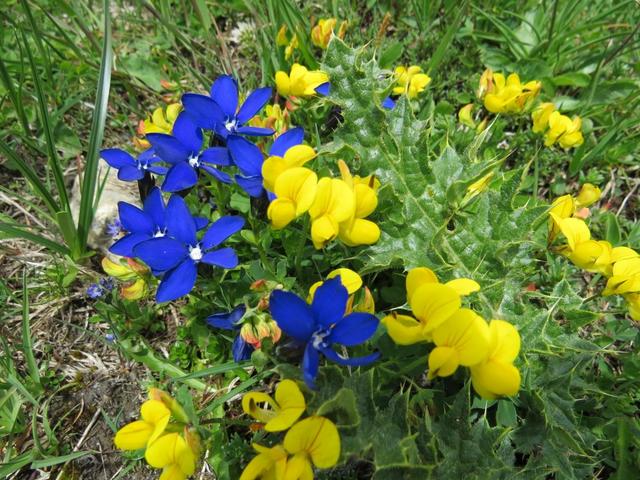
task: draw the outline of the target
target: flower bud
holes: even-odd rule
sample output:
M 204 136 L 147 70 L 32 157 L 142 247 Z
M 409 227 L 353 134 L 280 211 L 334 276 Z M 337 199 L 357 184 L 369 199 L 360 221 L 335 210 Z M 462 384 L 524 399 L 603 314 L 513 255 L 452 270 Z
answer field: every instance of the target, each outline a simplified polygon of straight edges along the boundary
M 178 421 L 186 424 L 189 423 L 189 419 L 186 413 L 179 403 L 172 397 L 168 393 L 156 388 L 149 388 L 149 399 L 154 400 L 161 401 L 171 412 L 172 416 Z
M 589 183 L 585 183 L 582 187 L 579 193 L 575 199 L 578 208 L 583 207 L 588 207 L 599 200 L 601 196 L 601 191 L 598 187 L 593 185 Z
M 372 294 L 366 285 L 363 289 L 364 294 L 362 299 L 360 301 L 354 308 L 353 310 L 357 312 L 364 312 L 374 314 L 375 312 L 375 302 Z
M 247 322 L 243 324 L 240 331 L 240 335 L 244 341 L 250 344 L 257 349 L 261 348 L 261 342 L 266 338 L 270 338 L 273 343 L 278 342 L 281 336 L 281 330 L 273 320 L 267 317 L 268 318 L 260 318 L 253 322 Z
M 122 286 L 120 292 L 122 298 L 129 300 L 137 300 L 142 298 L 148 293 L 147 283 L 144 278 L 139 278 L 134 282 L 128 285 Z
M 460 123 L 474 129 L 476 125 L 472 117 L 473 104 L 471 103 L 461 108 L 458 113 L 458 118 Z
M 486 69 L 483 73 L 480 78 L 478 90 L 477 90 L 476 94 L 479 99 L 483 99 L 486 93 L 490 93 L 493 89 L 494 85 L 493 80 L 493 73 L 491 69 Z

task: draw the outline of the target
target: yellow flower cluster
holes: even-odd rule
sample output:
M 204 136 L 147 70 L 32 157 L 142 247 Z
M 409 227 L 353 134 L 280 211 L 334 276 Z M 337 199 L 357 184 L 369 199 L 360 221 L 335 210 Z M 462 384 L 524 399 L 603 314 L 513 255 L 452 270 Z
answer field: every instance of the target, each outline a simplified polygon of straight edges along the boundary
M 389 335 L 398 345 L 407 345 L 426 341 L 436 344 L 428 359 L 428 378 L 451 376 L 461 366 L 470 367 L 473 388 L 484 399 L 493 399 L 503 396 L 515 395 L 519 389 L 521 380 L 519 371 L 513 364 L 520 350 L 520 337 L 514 326 L 502 320 L 493 320 L 489 323 L 469 308 L 462 308 L 461 297 L 479 291 L 480 287 L 474 280 L 463 278 L 440 283 L 434 272 L 427 268 L 420 267 L 409 271 L 406 280 L 407 299 L 414 316 L 393 313 L 382 319 Z
M 487 69 L 481 76 L 479 87 L 477 94 L 479 98 L 483 101 L 485 107 L 489 112 L 510 115 L 517 114 L 521 114 L 528 110 L 539 93 L 541 88 L 541 83 L 538 81 L 530 81 L 522 84 L 518 74 L 512 72 L 506 79 L 503 73 L 493 73 L 491 69 Z
M 251 460 L 242 473 L 239 480 L 252 480 L 260 478 L 277 480 L 294 479 L 313 480 L 313 467 L 324 469 L 333 467 L 338 461 L 340 454 L 340 437 L 335 424 L 325 417 L 314 415 L 298 421 L 306 409 L 306 403 L 303 395 L 296 383 L 291 380 L 283 380 L 277 385 L 274 398 L 262 392 L 249 392 L 243 396 L 242 405 L 244 412 L 264 424 L 264 429 L 268 432 L 278 432 L 288 430 L 282 443 L 269 448 L 256 444 L 252 444 L 258 455 Z
M 399 95 L 406 94 L 409 99 L 415 99 L 420 93 L 424 91 L 431 82 L 431 78 L 423 72 L 421 67 L 415 65 L 407 67 L 399 66 L 394 69 L 396 86 L 392 90 L 392 95 Z
M 360 300 L 356 304 L 355 299 L 359 291 L 363 286 L 363 281 L 358 273 L 348 268 L 339 268 L 333 270 L 327 275 L 326 280 L 339 276 L 342 284 L 347 290 L 349 296 L 345 312 L 345 316 L 353 312 L 363 312 L 375 314 L 375 303 L 372 295 L 368 287 L 364 287 Z M 312 303 L 316 291 L 324 282 L 319 280 L 309 288 L 309 294 L 307 299 L 308 303 Z
M 270 128 L 274 130 L 276 137 L 285 132 L 289 129 L 291 124 L 289 108 L 283 108 L 278 104 L 270 104 L 265 107 L 263 114 L 254 116 L 249 122 L 250 126 L 265 128 Z
M 571 119 L 557 111 L 553 103 L 546 102 L 539 105 L 532 113 L 533 126 L 531 130 L 535 133 L 542 133 L 546 131 L 544 136 L 545 140 L 545 146 L 549 147 L 557 143 L 564 149 L 580 146 L 585 141 L 581 131 L 582 121 L 580 117 L 576 116 Z
M 337 19 L 333 18 L 327 19 L 320 19 L 316 25 L 311 29 L 311 40 L 314 45 L 322 49 L 326 49 L 332 36 L 334 35 L 334 30 L 337 23 Z M 340 39 L 344 38 L 348 24 L 348 21 L 342 21 L 339 28 L 337 35 Z
M 151 145 L 144 137 L 147 133 L 158 133 L 171 134 L 175 122 L 182 108 L 181 103 L 173 103 L 166 106 L 166 108 L 160 107 L 155 109 L 150 117 L 139 122 L 137 132 L 140 137 L 134 137 L 133 142 L 137 149 L 142 150 L 148 149 Z
M 640 254 L 629 247 L 613 247 L 608 241 L 591 239 L 591 231 L 582 217 L 586 216 L 581 210 L 596 202 L 600 197 L 600 189 L 590 184 L 584 184 L 577 198 L 567 195 L 557 198 L 553 203 L 550 210 L 549 239 L 549 244 L 561 233 L 567 242 L 556 249 L 558 252 L 566 257 L 578 267 L 589 272 L 600 273 L 608 279 L 606 286 L 602 294 L 606 296 L 616 294 L 623 295 L 628 304 L 630 316 L 635 320 L 640 321 Z
M 105 273 L 123 283 L 120 290 L 121 296 L 128 300 L 137 300 L 143 298 L 148 292 L 148 285 L 150 276 L 150 272 L 148 268 L 135 260 L 131 258 L 119 258 L 118 262 L 114 262 L 109 257 L 103 257 L 101 264 Z
M 293 97 L 308 98 L 316 95 L 315 89 L 319 86 L 329 81 L 329 77 L 325 72 L 318 70 L 314 70 L 310 71 L 305 67 L 295 62 L 292 66 L 289 74 L 283 71 L 276 72 L 275 81 L 278 94 L 284 97 Z
M 380 238 L 380 228 L 373 222 L 366 219 L 377 207 L 377 193 L 380 183 L 374 176 L 361 177 L 352 175 L 344 162 L 340 160 L 339 165 L 342 178 L 323 177 L 318 180 L 316 173 L 304 165 L 317 155 L 311 146 L 297 145 L 288 149 L 283 157 L 271 156 L 265 160 L 262 169 L 265 188 L 276 196 L 269 206 L 267 215 L 275 229 L 282 229 L 299 216 L 308 213 L 311 218 L 311 235 L 315 248 L 320 249 L 337 237 L 348 246 L 367 245 L 375 243 Z
M 115 435 L 114 442 L 117 448 L 124 450 L 136 450 L 145 449 L 145 460 L 151 467 L 164 469 L 159 480 L 184 480 L 194 473 L 197 460 L 200 454 L 200 441 L 198 436 L 188 425 L 188 417 L 178 402 L 165 392 L 152 388 L 149 393 L 149 399 L 140 407 L 141 418 L 122 427 Z
M 288 60 L 290 59 L 296 49 L 299 48 L 299 44 L 298 39 L 296 34 L 293 34 L 290 38 L 287 33 L 287 29 L 286 25 L 282 25 L 278 32 L 276 39 L 276 45 L 285 47 L 285 59 Z

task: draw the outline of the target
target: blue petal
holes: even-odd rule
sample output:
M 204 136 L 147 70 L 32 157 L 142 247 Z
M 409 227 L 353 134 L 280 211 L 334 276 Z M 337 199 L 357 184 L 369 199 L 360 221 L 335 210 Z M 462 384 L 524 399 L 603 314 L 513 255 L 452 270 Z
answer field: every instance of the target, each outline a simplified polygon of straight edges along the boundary
M 319 365 L 319 356 L 318 352 L 315 348 L 312 343 L 308 343 L 306 346 L 303 357 L 302 367 L 303 371 L 303 377 L 305 382 L 310 389 L 315 389 L 315 379 L 317 376 Z
M 237 335 L 233 343 L 232 348 L 232 353 L 234 361 L 238 363 L 247 360 L 251 358 L 251 355 L 254 349 L 252 345 L 248 343 L 239 335 Z
M 304 138 L 304 130 L 301 126 L 291 129 L 280 135 L 275 139 L 269 151 L 269 155 L 283 157 L 286 151 L 293 146 L 301 144 Z
M 127 235 L 126 235 L 115 242 L 109 249 L 109 251 L 117 255 L 128 257 L 134 257 L 133 248 L 140 243 L 150 238 L 150 235 L 141 233 L 132 233 Z
M 238 135 L 229 135 L 227 139 L 227 146 L 235 164 L 245 176 L 256 176 L 261 175 L 262 166 L 264 158 L 260 149 L 253 143 Z
M 226 173 L 214 168 L 207 165 L 201 165 L 201 168 L 211 175 L 219 181 L 228 184 L 232 183 L 231 177 Z
M 185 112 L 181 112 L 178 116 L 173 127 L 173 136 L 176 138 L 193 153 L 199 152 L 202 146 L 203 140 L 202 130 L 197 125 L 191 116 Z
M 170 168 L 165 177 L 162 187 L 162 191 L 173 192 L 177 192 L 194 186 L 198 180 L 198 175 L 194 168 L 190 166 L 188 162 L 180 162 Z
M 219 245 L 228 238 L 240 230 L 244 225 L 245 221 L 243 217 L 237 216 L 223 216 L 212 224 L 204 235 L 201 242 L 205 250 L 213 248 Z
M 139 258 L 152 269 L 157 272 L 163 272 L 171 269 L 183 261 L 188 255 L 188 251 L 184 244 L 176 240 L 165 237 L 158 237 L 142 242 L 135 246 L 133 250 L 134 256 Z
M 228 118 L 235 117 L 238 103 L 238 89 L 237 82 L 230 75 L 220 75 L 214 82 L 211 87 L 210 92 L 211 97 L 219 106 L 224 113 Z
M 108 164 L 110 166 L 114 168 L 119 169 L 126 166 L 136 166 L 136 162 L 133 156 L 123 150 L 119 149 L 104 149 L 100 151 L 100 157 L 104 159 Z
M 160 189 L 157 187 L 153 187 L 145 200 L 143 208 L 144 212 L 151 218 L 157 229 L 164 230 L 166 226 L 165 223 L 165 207 L 163 198 Z
M 385 98 L 382 103 L 382 107 L 386 109 L 393 109 L 395 106 L 395 101 L 389 96 Z
M 311 308 L 305 301 L 293 293 L 280 290 L 274 290 L 270 297 L 270 311 L 273 318 L 281 329 L 290 336 L 301 342 L 307 342 L 310 338 L 316 328 Z
M 269 136 L 274 134 L 274 130 L 269 128 L 254 127 L 248 126 L 242 126 L 237 128 L 236 132 L 242 134 L 252 136 Z
M 242 125 L 246 123 L 260 111 L 270 99 L 272 94 L 272 87 L 264 87 L 255 90 L 248 96 L 242 105 L 237 115 L 238 124 Z
M 148 171 L 157 175 L 161 175 L 162 176 L 166 175 L 168 171 L 168 167 L 158 166 L 149 166 L 147 169 Z
M 136 181 L 142 179 L 144 176 L 144 172 L 140 169 L 135 166 L 128 166 L 128 165 L 120 168 L 117 176 L 119 180 L 127 182 L 128 181 Z
M 376 331 L 379 321 L 377 317 L 368 313 L 356 312 L 348 315 L 338 322 L 331 332 L 329 337 L 330 343 L 338 343 L 347 346 L 352 346 L 361 344 L 370 338 Z
M 252 197 L 258 198 L 262 196 L 264 190 L 263 187 L 263 178 L 260 176 L 243 177 L 237 174 L 235 177 L 236 182 L 246 193 Z
M 315 88 L 315 92 L 323 96 L 328 96 L 330 92 L 330 82 L 326 82 L 322 84 Z
M 144 162 L 155 163 L 161 160 L 160 158 L 156 156 L 155 150 L 153 148 L 149 148 L 139 154 L 138 157 L 138 161 L 140 162 Z
M 205 253 L 201 260 L 204 263 L 216 266 L 222 268 L 226 269 L 230 269 L 235 268 L 238 264 L 238 258 L 236 253 L 234 249 L 228 247 L 217 250 Z
M 246 312 L 246 308 L 244 305 L 240 305 L 232 310 L 231 312 L 227 312 L 214 314 L 207 317 L 205 321 L 211 326 L 228 330 L 233 330 L 238 328 L 237 324 L 242 318 Z
M 146 135 L 146 139 L 151 143 L 158 156 L 163 160 L 169 163 L 174 164 L 188 160 L 189 157 L 192 152 L 190 148 L 182 143 L 178 138 L 170 135 L 158 133 L 150 133 Z
M 200 155 L 199 160 L 202 162 L 222 166 L 227 166 L 231 165 L 231 161 L 228 149 L 224 147 L 212 147 L 204 150 Z
M 172 195 L 167 205 L 166 212 L 166 224 L 169 235 L 181 242 L 187 245 L 194 245 L 197 243 L 196 236 L 196 226 L 193 218 L 183 198 L 178 195 Z
M 189 257 L 172 270 L 165 274 L 158 288 L 155 299 L 159 302 L 171 301 L 187 294 L 192 290 L 195 284 L 197 276 L 197 268 L 195 263 Z
M 193 216 L 196 226 L 196 230 L 199 231 L 206 227 L 209 223 L 209 219 L 205 217 L 203 217 L 195 216 L 194 218 Z
M 190 115 L 195 123 L 200 127 L 213 131 L 217 123 L 224 122 L 225 117 L 224 113 L 215 101 L 208 96 L 192 93 L 188 93 L 183 95 L 181 100 L 186 112 Z
M 324 356 L 330 360 L 334 362 L 342 365 L 351 366 L 364 366 L 372 363 L 376 361 L 380 356 L 380 352 L 375 352 L 371 354 L 367 355 L 363 357 L 347 358 L 342 357 L 337 353 L 330 347 L 325 347 L 320 349 Z
M 346 308 L 348 297 L 348 293 L 346 289 L 342 284 L 339 277 L 336 277 L 326 281 L 316 290 L 312 304 L 313 314 L 316 322 L 320 325 L 327 327 L 337 323 L 343 318 Z
M 135 206 L 124 202 L 118 202 L 119 219 L 124 229 L 129 232 L 138 233 L 144 233 L 150 235 L 154 234 L 154 226 L 151 218 L 147 215 L 142 210 Z
M 226 127 L 224 123 L 225 122 L 217 122 L 215 126 L 214 130 L 216 134 L 224 140 L 226 140 L 227 136 L 231 133 L 230 132 Z

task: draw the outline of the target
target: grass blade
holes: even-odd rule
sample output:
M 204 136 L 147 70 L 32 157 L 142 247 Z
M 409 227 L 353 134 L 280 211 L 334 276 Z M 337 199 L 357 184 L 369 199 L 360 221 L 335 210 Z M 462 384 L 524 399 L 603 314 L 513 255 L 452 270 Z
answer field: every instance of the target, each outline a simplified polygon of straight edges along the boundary
M 467 1 L 465 0 L 458 11 L 458 12 L 452 23 L 448 28 L 444 36 L 432 56 L 427 69 L 427 74 L 432 75 L 442 61 L 447 50 L 451 44 L 459 28 L 466 11 Z
M 19 227 L 5 222 L 0 222 L 0 238 L 21 238 L 40 245 L 53 251 L 63 255 L 68 255 L 72 252 L 66 246 L 42 236 Z
M 40 378 L 39 369 L 33 351 L 33 346 L 30 328 L 30 321 L 29 300 L 27 282 L 26 267 L 23 271 L 22 304 L 22 348 L 26 363 L 28 372 L 38 392 L 42 392 L 42 387 Z
M 99 150 L 102 143 L 107 112 L 108 100 L 111 82 L 111 74 L 113 55 L 111 41 L 111 20 L 109 6 L 109 0 L 104 0 L 104 38 L 102 48 L 102 57 L 94 111 L 85 168 L 81 188 L 81 199 L 77 230 L 78 234 L 78 254 L 83 253 L 87 242 L 89 231 L 94 215 L 94 199 L 96 191 L 99 157 Z

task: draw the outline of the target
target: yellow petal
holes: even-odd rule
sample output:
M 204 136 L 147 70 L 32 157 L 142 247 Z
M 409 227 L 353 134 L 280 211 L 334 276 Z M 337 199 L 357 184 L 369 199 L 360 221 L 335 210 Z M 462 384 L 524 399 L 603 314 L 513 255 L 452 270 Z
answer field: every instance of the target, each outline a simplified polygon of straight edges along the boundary
M 188 477 L 182 470 L 178 464 L 171 464 L 163 469 L 163 471 L 158 480 L 184 480 Z
M 340 438 L 337 428 L 329 419 L 319 416 L 311 416 L 295 424 L 287 433 L 284 440 L 284 447 L 291 454 L 303 452 L 310 456 L 315 466 L 319 468 L 330 468 L 336 464 L 340 455 Z
M 151 424 L 142 420 L 138 420 L 130 423 L 118 430 L 115 436 L 114 441 L 116 447 L 122 450 L 137 450 L 145 447 L 154 430 L 154 425 Z
M 242 407 L 244 412 L 263 423 L 266 423 L 273 419 L 277 415 L 278 405 L 271 396 L 262 392 L 247 392 L 242 399 Z M 270 407 L 269 409 L 259 407 L 258 404 L 265 404 Z
M 382 322 L 387 328 L 387 332 L 394 342 L 399 345 L 409 345 L 428 340 L 424 335 L 422 325 L 415 319 L 409 316 L 392 313 L 383 319 Z
M 153 400 L 147 400 L 141 407 L 141 418 L 155 427 L 147 443 L 151 443 L 157 439 L 164 431 L 170 420 L 171 413 L 168 407 L 161 401 L 151 399 Z
M 362 278 L 356 272 L 350 269 L 346 268 L 339 268 L 332 271 L 327 275 L 327 279 L 335 278 L 335 277 L 339 276 L 342 284 L 347 290 L 349 294 L 355 293 L 363 285 Z
M 323 281 L 316 281 L 309 289 L 309 294 L 307 298 L 307 303 L 311 303 L 314 297 L 316 289 L 319 287 L 323 284 Z
M 599 200 L 601 196 L 601 191 L 598 187 L 593 185 L 594 184 L 586 183 L 581 187 L 581 189 L 575 200 L 578 208 L 588 207 Z
M 480 285 L 473 280 L 465 278 L 461 278 L 459 279 L 455 279 L 445 283 L 445 285 L 455 290 L 459 295 L 464 296 L 471 294 L 480 290 Z
M 267 212 L 267 217 L 271 220 L 273 228 L 277 229 L 281 229 L 285 227 L 296 218 L 296 205 L 291 200 L 276 198 L 269 206 Z
M 313 480 L 313 469 L 306 453 L 302 452 L 295 455 L 288 461 L 285 474 L 282 480 Z
M 575 250 L 576 246 L 579 244 L 590 240 L 590 231 L 583 219 L 573 218 L 560 219 L 551 214 L 552 217 L 567 240 L 567 243 L 571 251 Z
M 169 122 L 172 126 L 182 109 L 182 105 L 179 103 L 172 103 L 174 104 L 169 104 L 166 109 L 166 118 L 168 122 Z
M 426 283 L 439 283 L 437 276 L 431 269 L 424 267 L 419 267 L 411 270 L 408 273 L 405 280 L 407 293 L 407 300 L 410 302 L 413 295 L 417 288 Z
M 622 260 L 638 257 L 640 256 L 636 251 L 631 248 L 627 247 L 613 247 L 611 254 L 611 259 L 613 263 Z
M 129 266 L 118 263 L 111 261 L 108 257 L 104 257 L 101 262 L 102 267 L 105 273 L 110 276 L 116 278 L 120 280 L 125 281 L 131 280 L 137 277 L 136 272 L 132 270 Z
M 355 195 L 355 218 L 365 218 L 375 211 L 378 204 L 378 200 L 376 190 L 365 184 L 356 184 L 353 188 Z
M 121 296 L 128 300 L 137 300 L 142 298 L 146 295 L 147 291 L 147 283 L 145 279 L 139 278 L 134 282 L 129 285 L 121 287 Z
M 279 175 L 288 168 L 286 161 L 282 157 L 274 156 L 269 156 L 264 162 L 262 167 L 263 185 L 268 191 L 273 192 L 275 188 L 275 182 Z
M 303 414 L 306 408 L 305 399 L 296 383 L 291 380 L 282 380 L 276 388 L 275 396 L 279 409 L 274 417 L 265 424 L 265 430 L 273 432 L 286 430 L 297 421 L 299 417 Z
M 288 168 L 298 167 L 302 167 L 306 163 L 316 157 L 317 155 L 316 151 L 311 147 L 307 145 L 296 145 L 289 148 L 285 153 L 283 158 Z
M 282 71 L 277 71 L 275 77 L 277 91 L 279 95 L 286 97 L 290 95 L 291 82 L 289 77 L 286 73 Z
M 449 319 L 433 331 L 433 341 L 439 347 L 446 347 L 454 349 L 456 353 L 456 364 L 459 363 L 465 366 L 470 366 L 478 363 L 484 360 L 487 356 L 489 352 L 490 340 L 490 332 L 489 327 L 482 317 L 478 315 L 470 309 L 462 308 L 452 315 Z
M 457 351 L 453 348 L 444 346 L 446 347 L 437 347 L 430 352 L 428 359 L 429 370 L 428 375 L 428 379 L 432 379 L 436 376 L 446 377 L 452 375 L 458 367 L 459 363 Z
M 376 223 L 366 219 L 356 218 L 351 222 L 347 222 L 340 224 L 339 239 L 348 246 L 371 245 L 375 243 L 379 240 L 381 233 L 380 229 Z
M 489 325 L 490 335 L 489 358 L 507 363 L 513 362 L 519 353 L 521 343 L 519 334 L 516 328 L 509 323 L 502 320 L 493 319 Z
M 480 396 L 486 399 L 494 399 L 503 396 L 511 396 L 516 394 L 519 390 L 521 379 L 518 369 L 511 364 L 499 361 L 490 360 L 471 367 L 471 378 L 473 387 Z
M 145 459 L 149 465 L 155 468 L 163 468 L 172 464 L 177 463 L 179 457 L 184 454 L 184 451 L 188 449 L 186 442 L 179 433 L 170 433 L 160 437 L 148 446 L 145 453 Z
M 311 226 L 311 235 L 314 246 L 317 249 L 321 249 L 338 235 L 339 229 L 338 223 L 329 215 L 324 215 L 313 220 Z
M 426 333 L 430 333 L 445 321 L 460 308 L 461 302 L 459 294 L 453 289 L 445 285 L 432 283 L 428 283 L 422 285 L 416 289 L 409 301 L 412 310 L 417 319 L 422 323 Z

